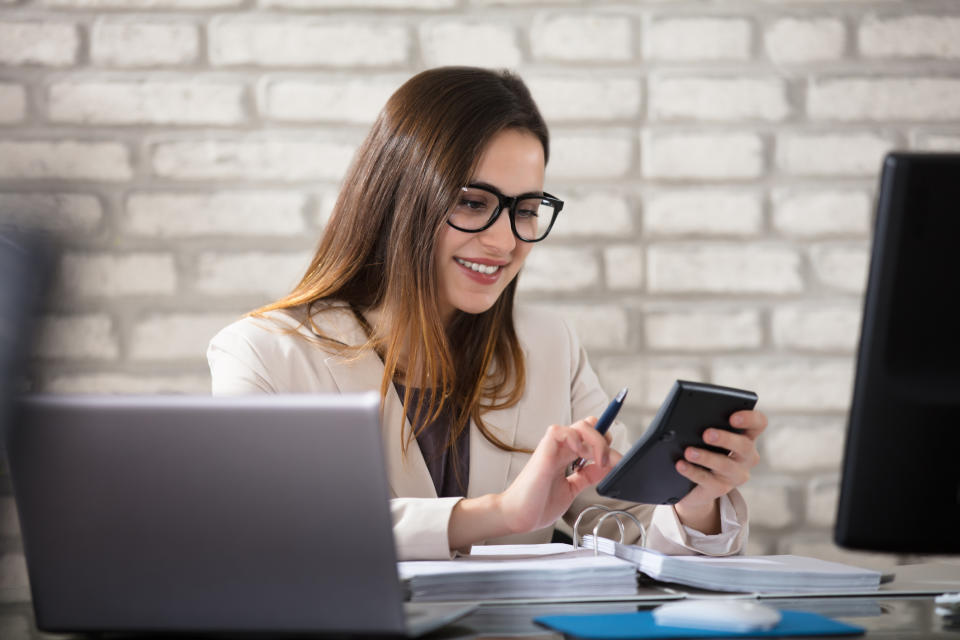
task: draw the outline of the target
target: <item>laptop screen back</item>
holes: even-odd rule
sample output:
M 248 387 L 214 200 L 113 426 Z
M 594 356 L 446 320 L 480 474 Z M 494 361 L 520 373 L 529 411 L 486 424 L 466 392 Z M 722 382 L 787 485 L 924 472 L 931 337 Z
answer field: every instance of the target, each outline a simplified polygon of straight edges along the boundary
M 38 625 L 50 631 L 162 631 L 403 633 L 402 589 L 398 581 L 379 426 L 379 402 L 376 393 L 361 396 L 139 397 L 34 397 L 21 402 L 20 415 L 9 434 L 9 451 Z

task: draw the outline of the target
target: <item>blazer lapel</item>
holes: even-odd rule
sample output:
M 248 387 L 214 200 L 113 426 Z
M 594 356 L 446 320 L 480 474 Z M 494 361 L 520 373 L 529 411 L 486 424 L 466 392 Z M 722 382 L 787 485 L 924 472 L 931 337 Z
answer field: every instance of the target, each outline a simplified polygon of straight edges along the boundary
M 476 424 L 472 424 L 470 435 L 471 454 L 468 493 L 468 497 L 475 497 L 487 494 L 501 492 L 509 485 L 510 467 L 513 456 L 493 444 L 483 436 Z M 519 407 L 515 405 L 506 409 L 490 412 L 483 415 L 483 420 L 489 431 L 504 443 L 512 446 L 515 442 L 518 428 Z
M 395 389 L 391 385 L 384 403 L 381 425 L 381 433 L 388 476 L 393 497 L 438 497 L 431 476 L 415 439 L 410 443 L 404 456 L 402 446 L 403 434 L 409 434 L 411 428 L 403 410 L 402 403 Z M 378 390 L 384 374 L 384 364 L 372 350 L 366 350 L 359 357 L 334 355 L 326 358 L 325 362 L 341 393 L 357 393 Z M 354 327 L 347 327 L 340 335 L 346 344 L 362 344 L 366 338 L 360 326 L 353 319 Z

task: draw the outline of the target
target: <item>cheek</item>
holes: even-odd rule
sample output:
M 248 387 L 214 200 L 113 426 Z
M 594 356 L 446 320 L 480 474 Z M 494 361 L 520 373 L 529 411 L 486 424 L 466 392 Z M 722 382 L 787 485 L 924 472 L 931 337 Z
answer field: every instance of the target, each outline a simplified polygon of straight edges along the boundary
M 527 257 L 533 248 L 533 244 L 522 242 L 517 240 L 518 245 L 514 251 L 514 259 L 517 265 L 517 270 L 519 270 L 523 265 Z

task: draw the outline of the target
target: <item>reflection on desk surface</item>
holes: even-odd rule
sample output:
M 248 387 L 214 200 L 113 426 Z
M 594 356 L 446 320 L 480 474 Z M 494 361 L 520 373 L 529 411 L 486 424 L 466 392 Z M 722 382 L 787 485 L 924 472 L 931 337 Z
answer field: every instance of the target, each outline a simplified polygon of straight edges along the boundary
M 803 598 L 794 600 L 784 599 L 768 602 L 778 608 L 794 610 L 811 611 L 867 628 L 867 637 L 910 640 L 933 639 L 960 640 L 960 629 L 950 627 L 934 613 L 933 598 L 928 596 L 897 598 Z M 541 615 L 623 613 L 652 608 L 650 604 L 636 603 L 516 605 L 485 605 L 460 622 L 457 628 L 451 628 L 429 638 L 472 638 L 480 640 L 515 637 L 559 640 L 562 636 L 550 632 L 532 623 L 532 619 Z

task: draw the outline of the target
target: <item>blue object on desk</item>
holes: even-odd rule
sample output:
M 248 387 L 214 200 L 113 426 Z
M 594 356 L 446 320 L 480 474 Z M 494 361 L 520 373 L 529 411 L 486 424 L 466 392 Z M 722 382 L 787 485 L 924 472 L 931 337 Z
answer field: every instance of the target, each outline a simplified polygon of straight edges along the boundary
M 771 629 L 748 632 L 728 632 L 676 627 L 659 626 L 655 623 L 651 610 L 632 613 L 543 616 L 535 619 L 537 623 L 568 635 L 595 640 L 619 640 L 657 638 L 696 638 L 814 636 L 835 635 L 857 635 L 865 633 L 865 629 L 837 621 L 815 613 L 791 611 L 783 611 L 781 622 Z

